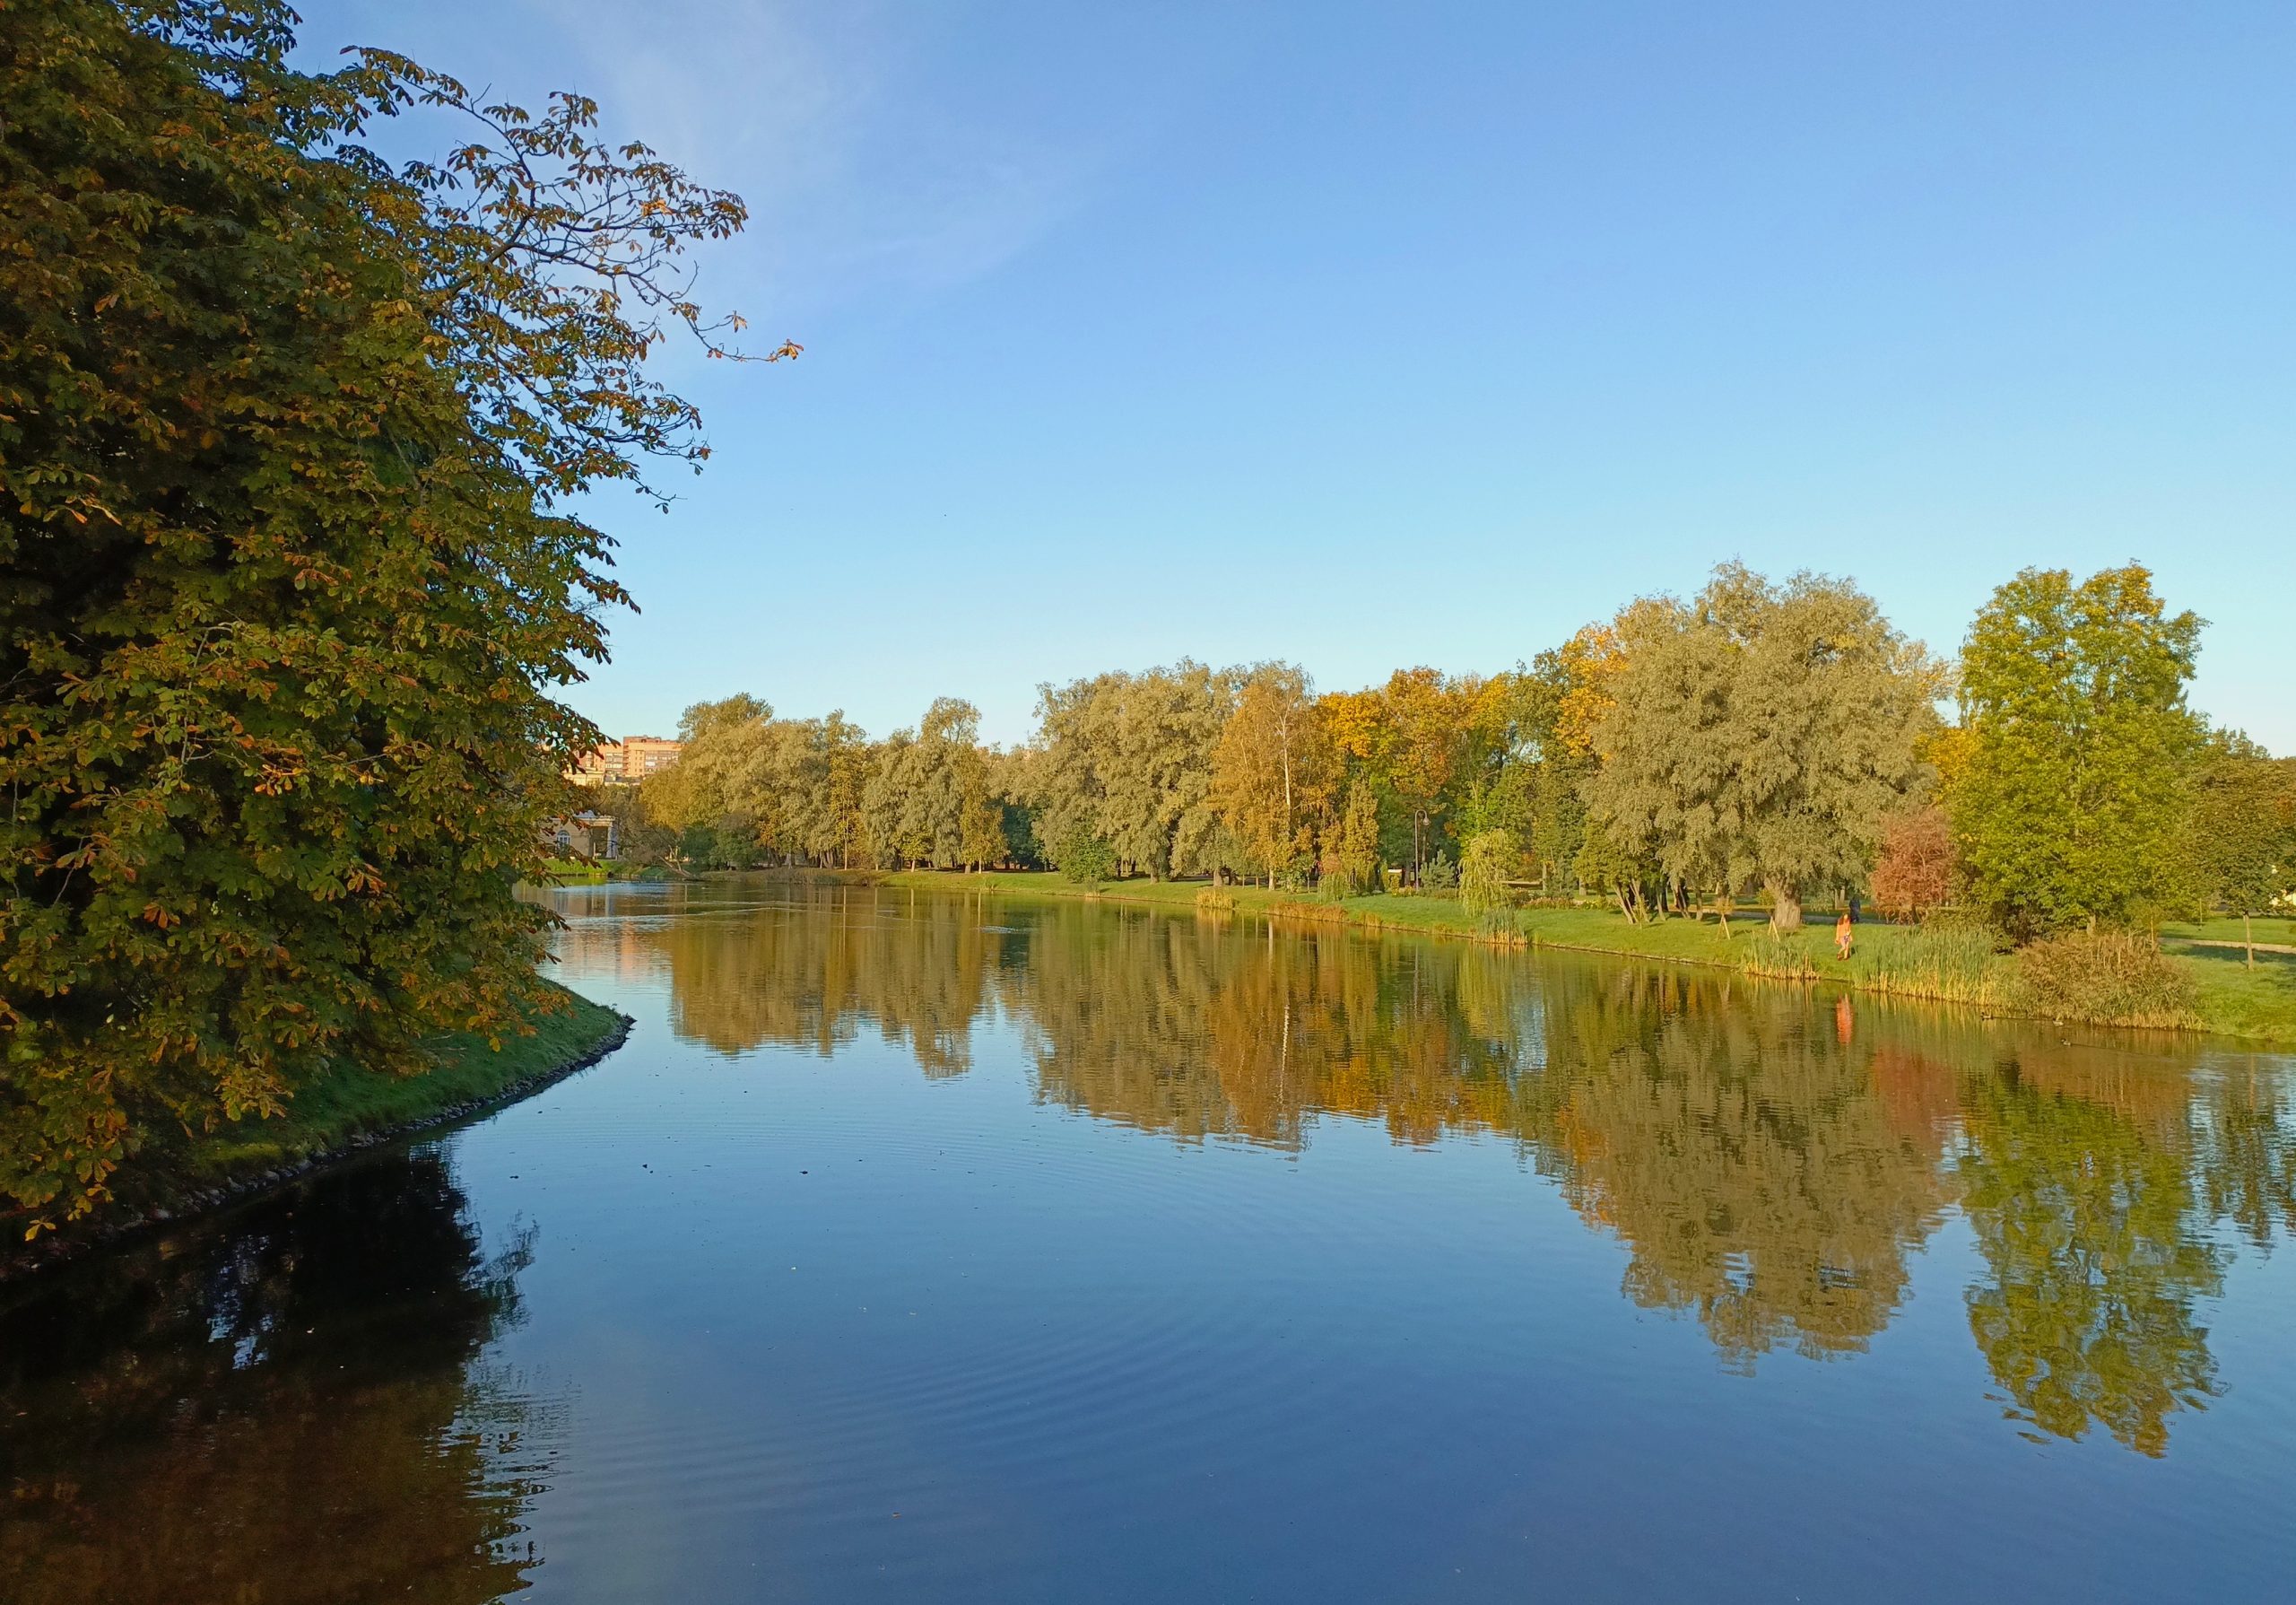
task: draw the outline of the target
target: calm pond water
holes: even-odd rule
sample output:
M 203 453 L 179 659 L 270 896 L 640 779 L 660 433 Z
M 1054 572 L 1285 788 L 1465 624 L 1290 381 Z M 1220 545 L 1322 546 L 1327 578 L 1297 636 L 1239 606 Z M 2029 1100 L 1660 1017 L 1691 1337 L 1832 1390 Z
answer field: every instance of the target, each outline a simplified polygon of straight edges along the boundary
M 0 1292 L 0 1598 L 18 1605 L 404 1601 L 752 1601 L 2288 1600 L 2296 1578 L 2296 1063 L 2165 1039 L 2100 1042 L 1700 973 L 1083 904 L 798 887 L 761 879 L 562 892 L 564 979 L 639 1018 L 630 1045 L 596 1069 L 466 1129 L 365 1157 L 236 1212 Z

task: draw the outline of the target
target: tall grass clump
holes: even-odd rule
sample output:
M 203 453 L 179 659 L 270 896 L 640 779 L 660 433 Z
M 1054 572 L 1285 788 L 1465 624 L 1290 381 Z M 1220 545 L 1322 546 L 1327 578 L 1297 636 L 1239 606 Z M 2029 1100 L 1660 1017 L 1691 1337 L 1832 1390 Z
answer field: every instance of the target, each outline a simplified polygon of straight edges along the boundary
M 1749 975 L 1791 980 L 1815 980 L 1819 972 L 1800 938 L 1764 928 L 1747 937 L 1739 957 L 1739 967 Z
M 2194 980 L 2161 951 L 2155 938 L 2137 932 L 2075 933 L 2031 943 L 2016 955 L 2012 999 L 2018 1011 L 2057 1021 L 2167 1028 L 2196 1028 L 2202 1025 Z
M 1886 938 L 1860 941 L 1849 963 L 1853 981 L 1859 986 L 1894 994 L 1992 1007 L 2003 1007 L 2009 1002 L 2015 973 L 2014 963 L 1998 950 L 2001 938 L 1986 927 L 1932 921 L 1914 929 L 1891 932 Z

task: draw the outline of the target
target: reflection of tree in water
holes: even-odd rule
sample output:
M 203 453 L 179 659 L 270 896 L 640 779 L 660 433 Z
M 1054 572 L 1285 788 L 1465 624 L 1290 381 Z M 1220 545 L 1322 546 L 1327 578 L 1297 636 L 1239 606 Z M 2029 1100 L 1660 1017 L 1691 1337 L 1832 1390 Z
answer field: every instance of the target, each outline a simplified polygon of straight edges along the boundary
M 1965 1088 L 1965 1136 L 1957 1166 L 1965 1188 L 1964 1208 L 1993 1277 L 1967 1293 L 1970 1326 L 2016 1420 L 2076 1440 L 2098 1424 L 2122 1444 L 2152 1456 L 2165 1452 L 2168 1415 L 2200 1404 L 2215 1391 L 2215 1366 L 2195 1303 L 2221 1292 L 2225 1254 L 2209 1234 L 2213 1212 L 2199 1209 L 2187 1099 L 2135 1108 L 2056 1090 L 2013 1061 L 2003 1074 L 1970 1077 Z
M 36 1284 L 0 1318 L 0 1449 L 13 1499 L 0 1532 L 0 1596 L 17 1605 L 311 1601 L 398 1598 L 448 1605 L 487 1601 L 520 1588 L 525 1555 L 513 1553 L 537 1451 L 533 1408 L 514 1391 L 472 1371 L 480 1349 L 517 1314 L 515 1279 L 532 1250 L 527 1240 L 485 1259 L 442 1158 L 430 1153 L 369 1160 L 161 1245 L 109 1256 Z
M 872 1021 L 890 1045 L 907 1045 L 926 1075 L 961 1075 L 971 1064 L 971 1026 L 985 1005 L 1002 943 L 978 898 L 906 898 L 804 882 L 780 882 L 775 894 L 727 902 L 718 881 L 652 904 L 672 918 L 576 926 L 560 944 L 573 964 L 596 967 L 610 945 L 617 959 L 653 963 L 671 975 L 671 1026 L 677 1037 L 730 1056 L 770 1044 L 829 1054 Z
M 1344 932 L 1231 934 L 1185 921 L 1044 914 L 1015 999 L 1033 1029 L 1040 1096 L 1100 1116 L 1188 1138 L 1224 1133 L 1291 1146 L 1318 1112 L 1381 1119 L 1399 1141 L 1429 1142 L 1451 1130 L 1483 1130 L 1515 1138 L 1585 1216 L 1616 1231 L 1633 1251 L 1627 1291 L 1643 1304 L 1697 1312 L 1726 1353 L 1742 1362 L 1782 1341 L 1815 1354 L 1860 1347 L 1888 1321 L 1905 1288 L 1904 1249 L 1931 1229 L 1943 1210 L 1935 1145 L 1899 1131 L 1864 1062 L 1830 1035 L 1804 1033 L 1806 1007 L 1792 994 L 1752 1003 L 1709 981 L 1631 970 L 1540 969 L 1479 946 L 1365 941 Z
M 1461 962 L 1483 958 L 1476 950 L 1414 945 L 1375 946 L 1335 931 L 1291 935 L 1138 915 L 1054 909 L 1036 920 L 1025 968 L 1007 980 L 1007 1005 L 1029 1025 L 1041 1099 L 1184 1139 L 1225 1135 L 1287 1147 L 1300 1142 L 1304 1116 L 1326 1112 L 1383 1119 L 1399 1140 L 1430 1141 L 1454 1127 L 1500 1127 L 1513 1099 L 1513 1058 L 1504 1044 L 1479 1035 L 1456 1006 Z
M 1892 1319 L 1908 1289 L 1907 1257 L 1959 1199 L 1987 1259 L 1989 1278 L 1968 1295 L 1973 1330 L 2018 1419 L 2072 1437 L 2100 1423 L 2129 1446 L 2159 1453 L 2170 1414 L 2216 1387 L 2198 1304 L 2222 1288 L 2221 1221 L 2261 1248 L 2296 1226 L 2296 1128 L 2284 1068 L 2196 1073 L 2189 1052 L 2061 1044 L 2054 1034 L 1862 999 L 1853 1007 L 1733 977 L 1310 928 L 1292 931 L 1072 903 L 1042 907 L 839 893 L 811 907 L 706 916 L 644 933 L 672 970 L 681 1032 L 730 1051 L 769 1040 L 829 1049 L 870 1018 L 935 1074 L 965 1067 L 970 1023 L 995 999 L 1026 1027 L 1041 1100 L 1187 1141 L 1227 1137 L 1296 1148 L 1326 1114 L 1379 1121 L 1399 1142 L 1475 1131 L 1510 1138 L 1586 1219 L 1617 1234 L 1631 1253 L 1624 1290 L 1643 1305 L 1695 1313 L 1726 1359 L 1742 1367 L 1779 1346 L 1816 1356 L 1859 1350 Z
M 1007 980 L 1006 1002 L 1025 1023 L 1037 1065 L 1039 1098 L 1108 1119 L 1188 1138 L 1238 1130 L 1236 1119 L 1204 1055 L 1207 1010 L 1232 968 L 1239 943 L 1207 924 L 1117 912 L 1056 907 L 1033 917 L 1026 967 Z
M 2194 1077 L 2188 1066 L 1916 1008 L 1859 1004 L 1855 1029 L 1799 992 L 1682 972 L 1526 962 L 1477 947 L 1377 942 L 1321 930 L 1293 937 L 1086 911 L 1045 914 L 1011 999 L 1034 1029 L 1040 1096 L 1187 1139 L 1223 1133 L 1292 1146 L 1321 1112 L 1382 1119 L 1399 1141 L 1475 1130 L 1512 1136 L 1587 1219 L 1616 1232 L 1632 1253 L 1624 1288 L 1639 1304 L 1696 1313 L 1726 1359 L 1743 1366 L 1779 1345 L 1813 1356 L 1860 1350 L 1892 1321 L 1908 1289 L 1907 1252 L 1934 1230 L 1959 1191 L 1996 1278 L 1970 1295 L 1980 1345 L 2023 1418 L 2076 1437 L 2095 1418 L 2132 1446 L 2157 1452 L 2167 1412 L 2211 1391 L 2213 1368 L 2193 1307 L 2221 1286 L 2212 1223 L 2230 1218 L 2260 1246 L 2296 1219 L 2296 1136 L 2283 1075 Z M 2022 1086 L 1994 1069 L 2005 1042 L 2020 1046 L 2029 1070 Z
M 1625 1291 L 1644 1306 L 1695 1311 L 1726 1358 L 1740 1365 L 1784 1343 L 1810 1356 L 1859 1349 L 1892 1319 L 1909 1281 L 1904 1254 L 1935 1226 L 1945 1204 L 1935 1147 L 1895 1124 L 1864 1053 L 1851 1053 L 1794 995 L 1733 995 L 1712 984 L 1673 987 L 1674 1007 L 1652 1007 L 1650 976 L 1622 974 L 1608 998 L 1600 985 L 1577 987 L 1561 1009 L 1571 1027 L 1550 1050 L 1550 1074 L 1568 1086 L 1552 1126 L 1539 1140 L 1574 1208 L 1616 1232 L 1632 1249 Z
M 2268 1252 L 2276 1235 L 2296 1236 L 2296 1108 L 2289 1075 L 2245 1065 L 2207 1082 L 2190 1132 L 2206 1214 L 2231 1223 L 2257 1250 Z

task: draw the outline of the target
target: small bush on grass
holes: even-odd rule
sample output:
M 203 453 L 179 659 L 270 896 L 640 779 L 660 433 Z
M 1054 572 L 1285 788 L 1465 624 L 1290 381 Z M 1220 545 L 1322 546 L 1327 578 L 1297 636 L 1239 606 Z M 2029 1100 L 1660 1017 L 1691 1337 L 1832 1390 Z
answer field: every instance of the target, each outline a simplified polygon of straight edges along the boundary
M 1064 877 L 1072 883 L 1096 889 L 1114 874 L 1115 853 L 1108 842 L 1096 837 L 1079 836 L 1064 844 L 1059 854 L 1059 868 Z

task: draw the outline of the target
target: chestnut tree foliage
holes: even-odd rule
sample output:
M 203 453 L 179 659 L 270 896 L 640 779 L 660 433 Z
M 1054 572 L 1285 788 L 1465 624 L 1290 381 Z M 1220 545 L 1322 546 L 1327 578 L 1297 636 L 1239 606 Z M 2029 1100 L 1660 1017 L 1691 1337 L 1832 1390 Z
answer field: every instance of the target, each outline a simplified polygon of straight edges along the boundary
M 691 406 L 646 376 L 646 357 L 671 333 L 724 348 L 688 292 L 682 253 L 743 226 L 739 199 L 695 186 L 639 145 L 603 143 L 591 102 L 561 95 L 542 115 L 478 103 L 457 83 L 390 54 L 357 51 L 326 74 L 289 67 L 293 14 L 276 0 L 0 0 L 0 765 L 7 878 L 0 892 L 0 1199 L 31 1232 L 100 1200 L 108 1174 L 154 1131 L 277 1109 L 333 1058 L 413 1073 L 440 1032 L 513 1033 L 543 998 L 534 974 L 550 917 L 510 895 L 538 859 L 541 825 L 566 806 L 560 773 L 597 733 L 552 695 L 604 650 L 600 614 L 626 598 L 607 572 L 610 541 L 565 508 L 585 488 L 705 456 Z M 454 118 L 459 141 L 442 161 L 393 167 L 360 143 L 379 118 Z

